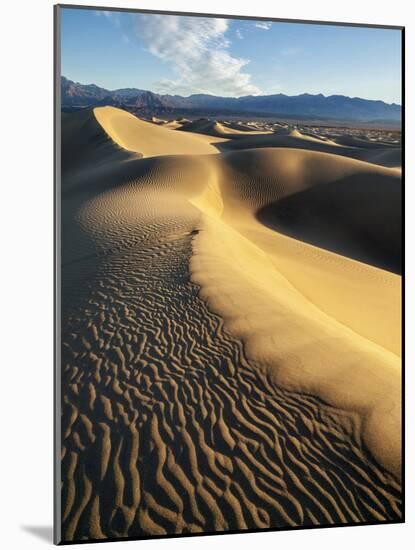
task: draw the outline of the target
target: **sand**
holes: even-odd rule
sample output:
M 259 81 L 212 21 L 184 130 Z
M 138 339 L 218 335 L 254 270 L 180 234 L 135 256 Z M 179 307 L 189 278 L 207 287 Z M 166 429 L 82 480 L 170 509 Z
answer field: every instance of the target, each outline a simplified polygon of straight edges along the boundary
M 295 148 L 311 150 L 317 152 L 324 152 L 369 162 L 373 164 L 399 169 L 402 164 L 402 153 L 401 148 L 394 145 L 379 143 L 373 143 L 365 142 L 364 147 L 358 145 L 360 141 L 348 136 L 335 141 L 327 138 L 323 140 L 321 138 L 301 133 L 297 130 L 287 130 L 283 129 L 270 135 L 247 136 L 240 140 L 233 140 L 219 145 L 220 151 L 230 151 L 262 148 L 266 147 L 279 148 Z
M 62 339 L 62 516 L 64 541 L 117 537 L 393 520 L 401 518 L 400 366 L 400 316 L 399 235 L 387 229 L 399 223 L 400 171 L 319 148 L 321 140 L 295 133 L 235 137 L 209 136 L 142 121 L 118 109 L 106 107 L 63 116 Z M 263 139 L 295 139 L 296 147 L 263 145 Z M 335 217 L 336 233 L 326 235 Z M 341 150 L 346 147 L 332 142 L 327 146 Z M 382 203 L 380 214 L 372 205 Z
M 195 121 L 184 124 L 179 129 L 184 132 L 189 132 L 203 134 L 220 138 L 230 138 L 234 139 L 239 138 L 244 138 L 252 136 L 265 135 L 273 134 L 270 131 L 258 130 L 253 129 L 245 125 L 236 123 L 213 121 L 204 119 L 200 119 Z
M 125 150 L 140 153 L 145 157 L 176 154 L 188 154 L 190 149 L 196 154 L 204 154 L 218 152 L 211 144 L 216 143 L 221 140 L 209 136 L 177 133 L 173 140 L 168 128 L 140 120 L 130 113 L 111 107 L 104 107 L 94 109 L 95 117 L 115 143 Z
M 341 160 L 325 154 L 294 150 L 278 151 L 258 150 L 230 155 L 226 159 L 226 176 L 219 187 L 222 208 L 213 213 L 209 197 L 205 197 L 208 206 L 204 229 L 195 240 L 193 257 L 191 263 L 192 279 L 202 286 L 202 295 L 216 311 L 225 318 L 225 326 L 235 335 L 243 338 L 248 356 L 266 365 L 280 386 L 316 395 L 333 405 L 360 413 L 364 440 L 377 460 L 396 474 L 400 475 L 400 346 L 401 340 L 400 277 L 271 231 L 257 220 L 256 212 L 262 207 L 305 189 L 329 193 L 325 187 L 333 185 L 336 198 L 346 205 L 351 192 L 356 199 L 355 183 L 361 185 L 363 181 L 369 181 L 371 201 L 378 200 L 387 207 L 387 219 L 397 225 L 400 201 L 390 201 L 390 195 L 399 185 L 395 171 L 347 159 Z M 349 216 L 337 221 L 344 231 L 337 236 L 339 244 L 343 235 L 351 247 L 354 239 L 360 244 L 360 231 L 356 231 L 353 211 Z M 377 236 L 380 241 L 386 240 L 390 234 L 379 219 Z M 378 184 L 374 189 L 369 176 L 376 175 Z M 365 380 L 376 380 L 376 385 L 366 387 Z M 367 214 L 366 223 L 372 224 L 373 215 Z M 345 190 L 338 186 L 346 180 Z M 263 169 L 258 176 L 257 165 Z

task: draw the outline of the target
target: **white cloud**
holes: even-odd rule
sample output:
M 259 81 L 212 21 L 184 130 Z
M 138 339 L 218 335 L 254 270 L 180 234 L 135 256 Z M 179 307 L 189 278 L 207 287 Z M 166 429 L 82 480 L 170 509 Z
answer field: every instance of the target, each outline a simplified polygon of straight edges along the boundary
M 236 32 L 236 34 L 239 39 L 243 39 L 243 35 L 241 30 L 239 29 L 237 29 Z
M 94 12 L 96 16 L 102 16 L 108 19 L 116 28 L 120 28 L 121 24 L 120 18 L 118 13 L 113 11 L 101 10 L 95 10 L 95 12 Z
M 255 23 L 255 27 L 259 28 L 260 29 L 266 30 L 270 30 L 272 26 L 272 23 L 270 22 L 264 22 L 260 21 Z
M 229 51 L 230 42 L 225 36 L 228 29 L 228 22 L 224 19 L 158 15 L 147 15 L 141 14 L 136 16 L 136 22 L 135 29 L 138 36 L 144 40 L 147 48 L 150 53 L 170 64 L 176 76 L 175 80 L 164 81 L 158 84 L 160 91 L 185 94 L 194 93 L 209 93 L 218 95 L 237 96 L 260 93 L 260 89 L 251 83 L 251 75 L 241 70 L 248 64 L 250 60 L 234 57 Z

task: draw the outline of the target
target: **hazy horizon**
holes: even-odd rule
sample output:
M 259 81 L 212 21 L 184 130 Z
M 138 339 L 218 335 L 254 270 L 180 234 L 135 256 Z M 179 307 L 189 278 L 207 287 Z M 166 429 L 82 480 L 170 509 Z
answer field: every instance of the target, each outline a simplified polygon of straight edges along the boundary
M 111 90 L 130 87 L 150 90 L 156 93 L 186 96 L 197 94 L 205 94 L 230 97 L 283 94 L 292 96 L 304 94 L 341 95 L 401 105 L 401 30 L 389 29 L 217 18 L 149 14 L 91 9 L 63 8 L 61 41 L 62 72 L 68 79 L 84 84 L 93 84 Z

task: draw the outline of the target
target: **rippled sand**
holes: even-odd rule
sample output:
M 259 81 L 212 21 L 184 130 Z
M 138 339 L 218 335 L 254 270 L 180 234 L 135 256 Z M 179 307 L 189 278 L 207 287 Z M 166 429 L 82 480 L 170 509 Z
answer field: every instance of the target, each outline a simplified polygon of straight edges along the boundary
M 145 122 L 115 108 L 98 108 L 63 116 L 62 157 L 62 540 L 74 540 L 396 520 L 401 518 L 400 455 L 400 235 L 389 228 L 400 226 L 400 170 L 381 166 L 396 166 L 397 148 L 366 148 L 324 141 L 296 132 L 270 134 L 231 125 L 172 129 L 162 124 Z

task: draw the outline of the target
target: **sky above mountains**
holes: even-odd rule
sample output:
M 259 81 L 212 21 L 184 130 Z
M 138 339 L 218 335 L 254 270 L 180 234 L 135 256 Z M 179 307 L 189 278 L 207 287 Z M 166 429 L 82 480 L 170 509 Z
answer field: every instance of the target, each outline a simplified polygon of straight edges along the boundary
M 399 30 L 350 27 L 229 19 L 148 14 L 63 8 L 61 12 L 61 39 L 62 73 L 72 80 L 95 84 L 110 89 L 133 87 L 164 93 L 186 95 L 197 93 L 207 93 L 223 96 L 235 96 L 282 93 L 290 95 L 309 93 L 338 94 L 401 103 L 401 34 Z

